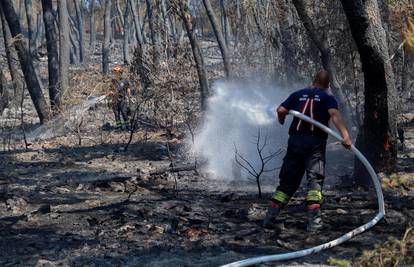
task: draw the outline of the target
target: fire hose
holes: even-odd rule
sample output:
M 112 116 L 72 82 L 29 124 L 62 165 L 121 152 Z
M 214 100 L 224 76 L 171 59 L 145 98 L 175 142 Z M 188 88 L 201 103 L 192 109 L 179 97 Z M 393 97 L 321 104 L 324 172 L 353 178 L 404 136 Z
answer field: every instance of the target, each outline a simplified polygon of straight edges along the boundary
M 319 252 L 326 249 L 342 244 L 355 236 L 369 229 L 378 223 L 385 215 L 384 200 L 380 182 L 378 177 L 374 170 L 368 161 L 360 151 L 356 147 L 352 145 L 351 150 L 362 163 L 367 170 L 372 180 L 376 193 L 378 205 L 378 212 L 375 217 L 365 224 L 343 235 L 336 239 L 326 243 L 310 248 L 288 253 L 269 255 L 250 258 L 221 266 L 224 267 L 238 267 L 249 266 L 262 263 L 274 261 L 282 261 L 302 257 Z M 288 113 L 298 118 L 314 125 L 335 138 L 341 141 L 343 140 L 339 134 L 328 127 L 309 117 L 297 111 L 291 110 Z

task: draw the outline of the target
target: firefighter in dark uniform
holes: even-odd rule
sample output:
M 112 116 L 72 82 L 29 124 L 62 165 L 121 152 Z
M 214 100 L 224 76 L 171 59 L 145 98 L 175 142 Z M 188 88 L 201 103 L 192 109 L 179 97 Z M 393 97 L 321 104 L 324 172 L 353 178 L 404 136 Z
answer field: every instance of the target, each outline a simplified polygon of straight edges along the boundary
M 322 195 L 322 188 L 325 176 L 325 155 L 327 134 L 318 128 L 295 117 L 289 129 L 289 136 L 287 152 L 279 175 L 279 185 L 271 200 L 266 216 L 263 222 L 264 227 L 272 227 L 281 209 L 286 206 L 288 202 L 297 190 L 305 173 L 306 173 L 307 185 L 306 206 L 308 217 L 308 231 L 316 231 L 322 227 L 321 211 Z M 322 70 L 317 73 L 313 81 L 312 86 L 292 93 L 277 109 L 278 120 L 283 126 L 287 113 L 292 109 L 300 112 L 310 117 L 327 126 L 329 125 L 330 118 L 343 138 L 342 144 L 349 149 L 353 144 L 338 108 L 338 104 L 334 97 L 327 92 L 330 82 L 328 71 Z
M 110 98 L 110 104 L 113 110 L 115 118 L 116 126 L 118 129 L 125 130 L 129 129 L 131 111 L 130 113 L 129 103 L 131 95 L 130 88 L 129 84 L 127 80 L 123 78 L 123 68 L 118 65 L 113 68 L 114 77 L 111 82 L 111 90 L 108 95 Z

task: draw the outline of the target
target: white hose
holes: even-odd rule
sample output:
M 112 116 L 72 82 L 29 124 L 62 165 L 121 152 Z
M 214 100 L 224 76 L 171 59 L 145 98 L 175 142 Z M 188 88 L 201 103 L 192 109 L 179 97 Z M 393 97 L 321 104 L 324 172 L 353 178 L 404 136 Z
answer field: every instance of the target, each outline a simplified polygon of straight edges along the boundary
M 334 240 L 311 248 L 305 249 L 299 251 L 286 253 L 255 257 L 239 261 L 224 265 L 221 267 L 236 267 L 249 266 L 266 262 L 287 260 L 301 257 L 316 253 L 329 248 L 336 246 L 369 229 L 379 222 L 385 216 L 384 198 L 379 180 L 374 170 L 368 161 L 356 147 L 352 145 L 351 150 L 362 163 L 370 174 L 376 192 L 378 204 L 378 213 L 371 221 L 345 234 Z M 330 135 L 341 141 L 343 140 L 340 135 L 328 127 L 309 117 L 297 111 L 291 110 L 288 112 L 294 116 L 309 123 L 313 124 Z

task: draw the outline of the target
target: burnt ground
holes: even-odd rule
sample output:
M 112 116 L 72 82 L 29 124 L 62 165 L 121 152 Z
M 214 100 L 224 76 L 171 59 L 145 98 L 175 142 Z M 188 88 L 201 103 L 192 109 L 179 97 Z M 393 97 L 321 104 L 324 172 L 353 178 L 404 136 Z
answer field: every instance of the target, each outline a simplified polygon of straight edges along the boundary
M 64 145 L 61 137 L 40 141 L 33 141 L 29 149 L 17 148 L 1 153 L 0 180 L 2 190 L 0 200 L 0 266 L 215 266 L 248 257 L 286 252 L 314 246 L 331 240 L 367 222 L 376 212 L 376 201 L 373 192 L 362 192 L 353 188 L 343 189 L 333 188 L 326 190 L 323 214 L 326 225 L 324 232 L 312 234 L 307 233 L 302 193 L 297 195 L 282 216 L 285 221 L 285 231 L 265 230 L 259 226 L 266 208 L 268 192 L 263 199 L 258 199 L 254 186 L 247 186 L 242 183 L 225 183 L 192 171 L 149 176 L 148 171 L 169 165 L 162 135 L 154 133 L 147 142 L 135 142 L 127 152 L 119 152 L 124 143 L 102 144 Z M 386 191 L 387 218 L 372 229 L 339 246 L 315 255 L 283 263 L 290 265 L 325 264 L 329 257 L 349 259 L 359 255 L 366 249 L 371 249 L 392 237 L 401 238 L 407 226 L 414 218 L 414 195 L 412 189 Z M 399 168 L 412 179 L 414 128 L 406 132 L 409 146 L 399 160 Z

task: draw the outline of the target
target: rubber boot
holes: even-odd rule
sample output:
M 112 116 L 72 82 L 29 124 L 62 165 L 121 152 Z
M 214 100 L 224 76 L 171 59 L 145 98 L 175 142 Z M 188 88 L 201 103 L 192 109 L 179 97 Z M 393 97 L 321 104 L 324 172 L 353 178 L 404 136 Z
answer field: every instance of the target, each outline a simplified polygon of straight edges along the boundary
M 318 204 L 308 205 L 307 210 L 308 221 L 307 230 L 309 232 L 315 232 L 319 230 L 323 227 L 323 222 L 322 222 L 320 205 Z
M 275 221 L 279 214 L 281 209 L 279 204 L 275 203 L 271 201 L 271 202 L 269 206 L 265 217 L 263 221 L 263 227 L 268 228 L 273 228 Z

